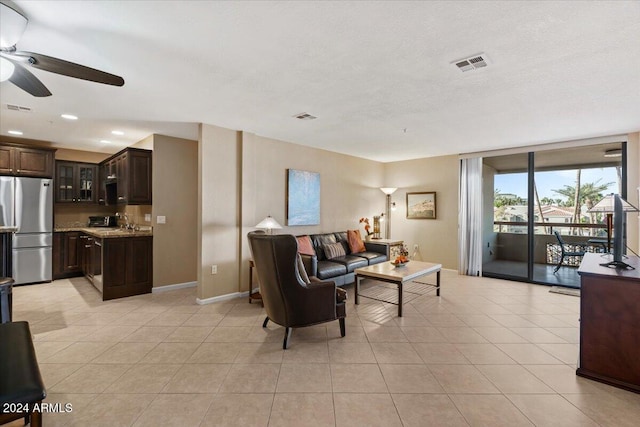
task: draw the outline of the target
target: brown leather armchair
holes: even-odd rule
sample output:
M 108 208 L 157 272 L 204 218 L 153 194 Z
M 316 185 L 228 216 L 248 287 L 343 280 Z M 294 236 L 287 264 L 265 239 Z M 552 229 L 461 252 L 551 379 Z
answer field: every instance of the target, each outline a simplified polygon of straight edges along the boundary
M 260 282 L 260 290 L 267 316 L 263 324 L 265 328 L 269 320 L 286 328 L 283 344 L 283 349 L 288 349 L 292 328 L 309 326 L 335 320 L 339 320 L 341 336 L 345 337 L 345 319 L 346 313 L 344 300 L 338 297 L 335 283 L 313 280 L 309 283 L 305 283 L 298 270 L 297 239 L 291 235 L 268 235 L 257 232 L 250 232 L 248 238 L 255 266 Z

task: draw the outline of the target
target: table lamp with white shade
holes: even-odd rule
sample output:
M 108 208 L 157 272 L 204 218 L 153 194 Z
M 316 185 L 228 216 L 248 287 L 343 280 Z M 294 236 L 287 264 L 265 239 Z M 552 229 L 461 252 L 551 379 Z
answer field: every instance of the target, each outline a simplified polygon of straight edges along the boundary
M 273 229 L 282 229 L 282 226 L 273 218 L 269 215 L 255 226 L 255 228 L 261 229 L 265 229 L 267 230 L 267 234 L 271 235 Z

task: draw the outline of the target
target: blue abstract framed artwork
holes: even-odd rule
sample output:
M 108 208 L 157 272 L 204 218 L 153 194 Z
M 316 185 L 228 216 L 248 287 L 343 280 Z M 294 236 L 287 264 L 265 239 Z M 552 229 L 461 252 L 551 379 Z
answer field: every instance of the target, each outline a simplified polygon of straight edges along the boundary
M 287 169 L 287 226 L 308 225 L 320 225 L 320 173 L 291 169 Z

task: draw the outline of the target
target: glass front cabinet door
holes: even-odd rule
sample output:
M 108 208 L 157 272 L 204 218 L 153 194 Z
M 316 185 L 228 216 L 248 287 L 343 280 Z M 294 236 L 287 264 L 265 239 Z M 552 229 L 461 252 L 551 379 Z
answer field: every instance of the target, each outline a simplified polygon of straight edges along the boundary
M 64 161 L 56 161 L 56 203 L 96 203 L 96 198 L 97 172 L 98 165 L 92 164 Z

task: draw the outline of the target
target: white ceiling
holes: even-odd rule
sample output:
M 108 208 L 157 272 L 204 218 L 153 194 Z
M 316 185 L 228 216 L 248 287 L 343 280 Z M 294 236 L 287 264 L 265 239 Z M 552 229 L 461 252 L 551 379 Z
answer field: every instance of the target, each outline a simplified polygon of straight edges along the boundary
M 0 133 L 5 136 L 10 128 L 24 131 L 24 138 L 48 140 L 72 148 L 114 152 L 155 132 L 197 140 L 197 122 L 251 132 L 268 137 L 384 162 L 640 131 L 640 1 L 497 2 L 407 2 L 359 1 L 355 2 L 145 1 L 29 1 L 14 2 L 30 20 L 17 49 L 54 56 L 123 76 L 126 83 L 120 88 L 92 83 L 32 69 L 54 95 L 36 99 L 7 82 L 0 84 Z M 490 67 L 463 74 L 450 62 L 483 52 L 491 59 Z M 8 111 L 5 103 L 33 108 L 32 114 Z M 303 111 L 319 117 L 309 122 L 291 117 Z M 76 122 L 62 121 L 60 113 L 74 113 L 81 118 Z M 113 128 L 127 132 L 123 138 L 109 134 Z M 103 139 L 114 141 L 111 145 L 98 142 Z

